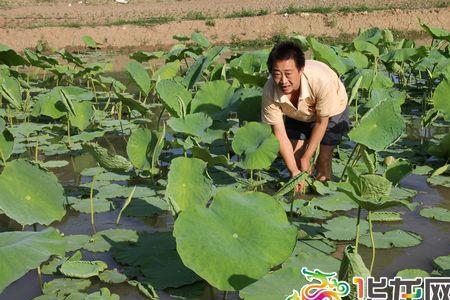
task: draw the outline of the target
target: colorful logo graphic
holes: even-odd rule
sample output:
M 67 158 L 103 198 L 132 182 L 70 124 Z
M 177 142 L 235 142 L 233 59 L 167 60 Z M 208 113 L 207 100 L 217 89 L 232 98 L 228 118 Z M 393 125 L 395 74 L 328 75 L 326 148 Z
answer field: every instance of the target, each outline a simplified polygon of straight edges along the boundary
M 300 271 L 310 284 L 305 285 L 301 288 L 300 293 L 294 289 L 292 294 L 288 296 L 285 300 L 340 300 L 345 296 L 349 295 L 350 291 L 350 286 L 347 282 L 343 281 L 338 281 L 336 272 L 330 273 L 326 273 L 316 269 L 312 272 L 305 267 Z

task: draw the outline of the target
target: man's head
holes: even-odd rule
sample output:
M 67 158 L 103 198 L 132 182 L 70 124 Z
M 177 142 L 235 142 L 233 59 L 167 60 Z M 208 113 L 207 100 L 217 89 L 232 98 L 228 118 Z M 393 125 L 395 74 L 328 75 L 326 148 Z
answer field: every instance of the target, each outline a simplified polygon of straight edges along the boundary
M 274 46 L 269 55 L 267 63 L 269 71 L 270 72 L 275 83 L 282 89 L 284 94 L 288 95 L 300 89 L 300 79 L 305 63 L 304 53 L 297 44 L 289 41 L 281 42 Z

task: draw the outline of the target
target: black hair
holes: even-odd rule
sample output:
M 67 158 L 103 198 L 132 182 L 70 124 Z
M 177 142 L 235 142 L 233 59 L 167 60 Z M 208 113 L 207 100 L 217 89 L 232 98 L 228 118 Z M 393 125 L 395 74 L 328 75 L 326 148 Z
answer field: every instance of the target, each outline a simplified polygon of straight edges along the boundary
M 305 56 L 299 45 L 291 41 L 281 41 L 274 46 L 269 55 L 267 62 L 268 69 L 270 73 L 272 73 L 275 62 L 280 61 L 291 59 L 295 61 L 296 66 L 299 70 L 303 68 L 305 64 Z

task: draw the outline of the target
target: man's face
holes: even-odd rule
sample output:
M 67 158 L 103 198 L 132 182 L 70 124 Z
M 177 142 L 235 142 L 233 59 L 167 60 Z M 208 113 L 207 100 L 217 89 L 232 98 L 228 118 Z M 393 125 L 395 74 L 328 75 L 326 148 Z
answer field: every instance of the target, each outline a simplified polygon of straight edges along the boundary
M 273 67 L 272 74 L 273 79 L 276 84 L 280 87 L 285 95 L 290 95 L 295 92 L 299 90 L 300 86 L 300 81 L 302 70 L 298 69 L 293 59 L 284 60 L 276 61 Z

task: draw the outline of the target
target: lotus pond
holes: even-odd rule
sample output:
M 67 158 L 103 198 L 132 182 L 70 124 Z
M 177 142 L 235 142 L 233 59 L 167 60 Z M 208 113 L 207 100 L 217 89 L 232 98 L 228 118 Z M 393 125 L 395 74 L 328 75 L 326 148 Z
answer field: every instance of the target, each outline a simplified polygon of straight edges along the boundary
M 133 52 L 123 74 L 112 74 L 110 64 L 100 61 L 88 62 L 82 54 L 61 50 L 45 54 L 40 47 L 20 53 L 0 44 L 0 90 L 2 105 L 0 111 L 0 299 L 284 299 L 307 283 L 300 271 L 302 267 L 338 273 L 341 280 L 351 282 L 352 276 L 450 276 L 450 101 L 450 32 L 420 24 L 432 38 L 430 45 L 420 46 L 409 40 L 395 40 L 391 31 L 374 28 L 362 31 L 352 42 L 344 45 L 326 45 L 311 37 L 291 37 L 313 58 L 327 63 L 339 74 L 349 94 L 352 129 L 336 152 L 333 161 L 333 180 L 325 184 L 301 174 L 291 179 L 278 154 L 279 145 L 269 126 L 259 122 L 262 87 L 268 76 L 266 62 L 270 49 L 242 51 L 212 44 L 200 33 L 173 37 L 180 42 L 168 51 Z M 97 51 L 97 43 L 87 35 L 83 40 L 92 51 Z M 301 193 L 294 193 L 294 186 L 305 179 L 308 187 Z

